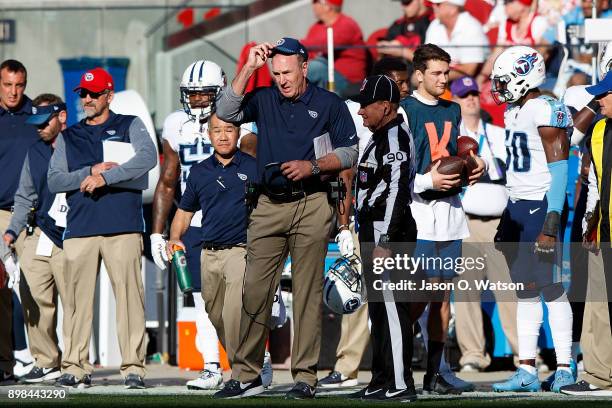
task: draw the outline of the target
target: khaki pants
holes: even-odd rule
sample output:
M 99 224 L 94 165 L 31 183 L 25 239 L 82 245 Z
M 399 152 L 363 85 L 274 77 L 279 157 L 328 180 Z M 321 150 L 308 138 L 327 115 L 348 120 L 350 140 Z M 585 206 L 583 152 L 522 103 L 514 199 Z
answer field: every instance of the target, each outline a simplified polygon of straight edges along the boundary
M 242 308 L 242 287 L 246 265 L 246 249 L 242 246 L 223 250 L 202 250 L 201 259 L 202 298 L 204 299 L 206 311 L 226 351 L 230 364 L 233 362 L 236 348 L 239 342 L 240 325 Z
M 92 374 L 93 368 L 88 360 L 89 344 L 92 329 L 94 298 L 97 276 L 100 265 L 100 258 L 104 261 L 114 293 L 116 304 L 117 331 L 122 361 L 120 371 L 123 376 L 134 373 L 144 378 L 145 340 L 144 292 L 141 274 L 141 259 L 143 247 L 141 233 L 133 233 L 108 236 L 98 236 L 79 238 L 72 238 L 64 241 L 66 291 L 66 300 L 63 311 L 71 317 L 71 331 L 65 342 L 64 358 L 62 362 L 62 372 L 71 374 L 80 379 L 87 374 Z
M 251 215 L 248 229 L 247 262 L 240 330 L 240 343 L 235 355 L 232 378 L 244 382 L 250 382 L 256 379 L 262 368 L 273 300 L 280 278 L 285 259 L 289 251 L 292 261 L 293 315 L 294 330 L 291 369 L 294 380 L 314 386 L 317 381 L 317 367 L 320 349 L 323 275 L 333 209 L 329 204 L 325 193 L 314 193 L 298 201 L 287 203 L 272 202 L 265 194 L 260 196 L 257 206 Z
M 489 366 L 492 358 L 485 352 L 485 339 L 483 331 L 483 321 L 480 296 L 480 292 L 474 291 L 462 291 L 462 301 L 455 301 L 455 324 L 458 342 L 462 355 L 459 365 L 474 364 L 482 368 Z M 482 248 L 486 250 L 487 262 L 486 268 L 482 270 L 473 269 L 469 270 L 456 279 L 466 279 L 470 281 L 486 279 L 493 281 L 511 282 L 508 266 L 502 254 L 493 247 L 493 241 L 500 219 L 493 219 L 484 221 L 476 218 L 467 218 L 471 236 L 463 241 L 467 243 L 482 244 Z M 514 294 L 506 291 L 502 294 L 494 293 L 496 299 L 504 299 L 497 302 L 502 327 L 514 354 L 518 357 L 518 345 L 516 323 L 516 301 L 508 298 L 515 298 Z M 483 254 L 472 254 L 468 244 L 463 251 L 463 257 L 481 256 Z
M 60 351 L 56 334 L 57 318 L 57 297 L 59 292 L 61 299 L 65 299 L 64 262 L 64 251 L 54 245 L 50 257 L 35 254 L 41 230 L 36 227 L 34 234 L 25 238 L 20 258 L 20 264 L 22 271 L 20 290 L 29 342 L 29 348 L 37 366 L 43 368 L 60 367 Z M 64 337 L 70 333 L 69 327 L 70 323 L 68 315 L 64 313 L 63 324 Z
M 606 289 L 612 282 L 607 282 L 604 273 L 604 259 L 601 253 L 597 255 L 589 253 L 589 261 L 587 299 L 585 306 L 581 339 L 581 346 L 583 353 L 585 371 L 582 376 L 584 380 L 602 389 L 612 390 L 612 336 L 610 330 L 610 321 L 608 303 L 604 301 L 607 297 Z M 606 258 L 606 263 L 611 262 L 609 254 Z M 612 265 L 607 265 L 609 269 Z
M 336 353 L 337 360 L 335 365 L 334 370 L 349 378 L 357 378 L 361 361 L 369 342 L 370 336 L 368 325 L 368 307 L 367 302 L 354 313 L 342 316 L 341 330 L 341 334 Z M 354 224 L 351 224 L 351 231 L 353 235 L 353 240 L 355 248 L 355 254 L 361 257 L 358 237 L 354 230 Z
M 0 321 L 3 323 L 0 323 L 0 370 L 12 373 L 14 362 L 12 332 L 12 289 L 4 288 L 0 290 Z M 9 224 L 11 216 L 10 211 L 0 210 L 0 234 L 5 232 Z

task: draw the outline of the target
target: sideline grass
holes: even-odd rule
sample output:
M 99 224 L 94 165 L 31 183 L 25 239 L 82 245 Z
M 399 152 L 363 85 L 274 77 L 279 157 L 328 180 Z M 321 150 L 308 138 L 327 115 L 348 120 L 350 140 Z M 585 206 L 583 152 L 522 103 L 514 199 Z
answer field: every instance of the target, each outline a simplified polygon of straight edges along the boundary
M 1 407 L 16 406 L 74 407 L 152 407 L 171 406 L 176 408 L 203 407 L 320 407 L 349 407 L 356 408 L 369 406 L 386 407 L 405 405 L 398 403 L 367 403 L 340 397 L 320 397 L 310 401 L 289 401 L 275 397 L 260 397 L 236 400 L 216 400 L 206 396 L 181 395 L 177 396 L 151 396 L 71 395 L 67 399 L 59 400 L 8 400 L 3 398 L 0 402 Z M 496 398 L 466 399 L 460 398 L 420 400 L 409 405 L 427 408 L 439 407 L 480 408 L 490 407 L 495 408 L 526 407 L 557 408 L 571 405 L 572 408 L 587 408 L 612 407 L 612 400 L 582 400 L 570 399 L 566 400 L 558 399 L 545 400 L 526 397 L 518 398 L 500 397 Z

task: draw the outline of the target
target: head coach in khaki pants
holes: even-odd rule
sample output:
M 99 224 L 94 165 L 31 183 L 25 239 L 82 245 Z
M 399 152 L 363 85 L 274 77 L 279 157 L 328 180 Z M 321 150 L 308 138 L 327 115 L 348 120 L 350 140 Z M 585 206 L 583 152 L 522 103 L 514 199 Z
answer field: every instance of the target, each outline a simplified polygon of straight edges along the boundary
M 66 313 L 72 316 L 71 333 L 65 345 L 65 354 L 62 364 L 62 374 L 56 384 L 67 387 L 86 387 L 91 383 L 90 375 L 93 369 L 88 360 L 89 341 L 92 327 L 95 285 L 101 259 L 106 266 L 116 300 L 117 329 L 122 360 L 121 371 L 127 388 L 143 388 L 145 348 L 144 290 L 141 277 L 142 235 L 145 226 L 142 211 L 142 191 L 147 185 L 140 180 L 157 162 L 155 147 L 142 121 L 138 117 L 116 114 L 110 110 L 114 87 L 111 75 L 100 67 L 85 73 L 75 91 L 79 92 L 86 118 L 67 129 L 58 137 L 48 172 L 49 190 L 53 193 L 66 192 L 69 209 L 64 237 L 66 296 L 63 306 Z M 130 144 L 136 154 L 122 165 L 104 161 L 104 144 L 108 141 Z M 116 143 L 114 149 L 121 149 L 120 144 Z
M 22 168 L 19 185 L 15 197 L 14 211 L 7 229 L 3 237 L 4 241 L 12 245 L 23 230 L 27 230 L 19 259 L 23 274 L 20 283 L 20 291 L 30 348 L 35 363 L 31 370 L 21 380 L 28 383 L 35 383 L 55 379 L 60 376 L 60 362 L 61 354 L 56 333 L 57 317 L 57 296 L 65 298 L 64 283 L 64 261 L 62 237 L 63 233 L 62 215 L 65 222 L 65 212 L 62 213 L 61 199 L 49 191 L 47 184 L 47 170 L 57 136 L 66 126 L 67 115 L 66 106 L 60 97 L 52 94 L 42 94 L 33 100 L 32 114 L 26 122 L 37 127 L 40 139 L 29 148 Z M 69 335 L 70 317 L 64 313 L 63 330 Z M 34 208 L 34 218 L 30 217 Z
M 274 45 L 263 43 L 251 48 L 247 62 L 232 83 L 222 91 L 217 107 L 217 114 L 223 120 L 233 122 L 255 122 L 258 130 L 257 157 L 257 175 L 262 192 L 250 217 L 247 235 L 247 267 L 243 292 L 243 308 L 240 327 L 240 340 L 235 354 L 231 380 L 215 396 L 219 398 L 235 398 L 263 393 L 260 371 L 263 361 L 273 298 L 278 285 L 286 256 L 291 255 L 292 273 L 294 334 L 291 369 L 296 385 L 287 393 L 286 398 L 314 398 L 320 347 L 323 273 L 333 211 L 327 196 L 328 186 L 319 178 L 320 173 L 337 173 L 354 165 L 357 158 L 357 140 L 355 128 L 347 107 L 337 95 L 307 82 L 308 54 L 303 45 L 293 38 L 283 38 Z M 256 69 L 266 64 L 267 59 L 272 59 L 272 72 L 277 86 L 261 88 L 243 99 L 247 81 Z M 315 146 L 325 139 L 331 148 L 316 159 Z

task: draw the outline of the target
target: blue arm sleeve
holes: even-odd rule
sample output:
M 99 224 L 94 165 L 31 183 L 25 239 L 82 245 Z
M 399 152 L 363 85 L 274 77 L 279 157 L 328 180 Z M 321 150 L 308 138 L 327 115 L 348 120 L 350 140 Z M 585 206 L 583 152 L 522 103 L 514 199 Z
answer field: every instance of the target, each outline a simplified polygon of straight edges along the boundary
M 567 181 L 568 175 L 568 160 L 561 160 L 553 163 L 549 163 L 548 166 L 551 176 L 551 184 L 550 188 L 546 194 L 548 205 L 547 213 L 554 211 L 561 214 L 565 203 Z

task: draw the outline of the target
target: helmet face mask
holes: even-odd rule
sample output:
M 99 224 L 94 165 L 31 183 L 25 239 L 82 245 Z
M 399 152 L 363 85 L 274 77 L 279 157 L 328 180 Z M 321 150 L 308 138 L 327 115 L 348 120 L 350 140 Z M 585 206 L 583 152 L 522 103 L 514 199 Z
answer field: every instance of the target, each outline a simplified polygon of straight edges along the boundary
M 208 120 L 215 110 L 215 102 L 221 90 L 226 85 L 226 78 L 224 72 L 218 65 L 213 62 L 205 60 L 199 60 L 189 65 L 183 74 L 180 86 L 180 101 L 183 106 L 183 110 L 188 114 L 191 120 L 197 120 L 202 123 Z M 196 99 L 204 99 L 203 95 L 209 95 L 208 100 L 198 103 Z M 199 97 L 190 99 L 190 95 L 194 96 L 195 93 Z
M 532 89 L 539 87 L 545 81 L 545 67 L 542 55 L 532 48 L 525 46 L 515 46 L 507 49 L 499 55 L 495 61 L 491 77 L 491 91 L 496 103 L 500 104 L 505 102 L 510 103 L 515 103 L 524 96 Z
M 338 314 L 350 314 L 357 310 L 363 303 L 361 272 L 361 261 L 358 256 L 354 255 L 348 257 L 339 257 L 330 268 L 324 280 L 324 293 L 323 300 L 329 309 Z

